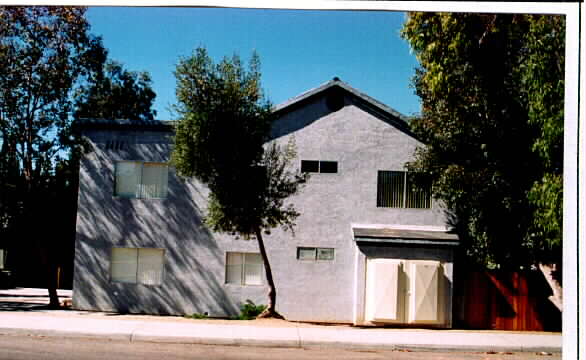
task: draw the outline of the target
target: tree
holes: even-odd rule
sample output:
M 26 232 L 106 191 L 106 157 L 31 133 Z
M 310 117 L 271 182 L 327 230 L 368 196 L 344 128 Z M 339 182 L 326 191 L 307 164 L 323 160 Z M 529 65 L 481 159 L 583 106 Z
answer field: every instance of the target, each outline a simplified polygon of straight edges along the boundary
M 516 268 L 561 261 L 561 203 L 563 108 L 564 18 L 556 16 L 410 13 L 401 34 L 410 44 L 420 63 L 413 81 L 414 87 L 422 102 L 422 112 L 411 124 L 414 132 L 426 145 L 417 150 L 415 160 L 408 166 L 413 170 L 425 173 L 433 179 L 433 195 L 444 202 L 461 237 L 466 255 L 472 262 L 491 268 Z
M 175 145 L 171 160 L 182 176 L 194 177 L 210 188 L 208 212 L 206 222 L 215 231 L 237 234 L 247 238 L 253 236 L 257 239 L 269 288 L 268 305 L 260 317 L 281 317 L 276 311 L 276 290 L 268 257 L 261 234 L 279 226 L 292 231 L 298 214 L 292 205 L 284 206 L 285 199 L 295 193 L 301 184 L 305 182 L 307 176 L 289 171 L 288 164 L 295 154 L 293 143 L 282 148 L 275 144 L 266 145 L 273 117 L 270 103 L 264 99 L 260 85 L 260 65 L 258 56 L 253 54 L 248 69 L 244 68 L 239 57 L 225 58 L 215 65 L 204 48 L 197 48 L 190 57 L 180 59 L 176 70 L 178 103 L 175 109 L 180 117 L 176 126 Z
M 74 118 L 92 118 L 144 120 L 153 120 L 157 112 L 151 109 L 156 95 L 151 87 L 152 80 L 147 72 L 133 72 L 124 69 L 122 64 L 112 61 L 107 61 L 101 70 L 94 75 L 86 85 L 80 89 L 76 95 L 76 106 Z
M 4 154 L 11 154 L 2 160 L 11 169 L 12 177 L 19 185 L 12 190 L 17 191 L 18 206 L 22 214 L 11 223 L 19 225 L 19 236 L 34 242 L 37 248 L 47 247 L 51 240 L 57 241 L 55 233 L 30 225 L 50 214 L 40 210 L 54 171 L 54 165 L 62 159 L 66 150 L 60 141 L 64 132 L 71 124 L 70 114 L 71 110 L 70 94 L 72 89 L 81 78 L 95 69 L 95 65 L 101 61 L 100 56 L 104 54 L 100 39 L 92 36 L 88 32 L 89 26 L 84 16 L 86 9 L 74 7 L 0 7 L 0 138 Z M 48 270 L 50 305 L 54 307 L 59 306 L 56 290 L 54 286 L 55 264 L 48 258 L 47 263 Z

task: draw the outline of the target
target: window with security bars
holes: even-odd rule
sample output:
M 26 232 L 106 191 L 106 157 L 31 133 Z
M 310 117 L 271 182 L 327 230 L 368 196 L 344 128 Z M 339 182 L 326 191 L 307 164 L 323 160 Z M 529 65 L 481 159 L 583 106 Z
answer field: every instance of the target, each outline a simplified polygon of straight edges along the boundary
M 127 198 L 166 198 L 168 187 L 168 166 L 166 163 L 150 162 L 128 161 L 119 161 L 116 164 L 115 174 L 116 172 L 115 183 L 115 196 Z
M 264 267 L 261 255 L 258 253 L 249 253 L 227 252 L 226 255 L 226 275 L 225 280 L 226 284 L 247 285 L 263 285 L 263 273 Z
M 162 283 L 163 273 L 164 249 L 154 248 L 112 248 L 111 255 L 111 278 L 112 282 L 133 283 L 148 285 L 159 285 Z
M 377 188 L 377 207 L 408 208 L 417 208 L 426 209 L 431 208 L 431 184 L 423 180 L 419 179 L 417 187 L 414 178 L 416 174 L 403 171 L 378 171 Z

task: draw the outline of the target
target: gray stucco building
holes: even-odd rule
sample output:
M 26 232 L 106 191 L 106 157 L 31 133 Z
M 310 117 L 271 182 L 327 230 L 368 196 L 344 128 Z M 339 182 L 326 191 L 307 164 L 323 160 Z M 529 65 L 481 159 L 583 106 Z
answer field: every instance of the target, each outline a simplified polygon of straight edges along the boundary
M 431 199 L 429 191 L 411 191 L 410 178 L 404 166 L 420 143 L 410 132 L 402 115 L 335 78 L 276 107 L 278 118 L 273 127 L 272 140 L 284 144 L 294 137 L 297 153 L 296 166 L 313 174 L 306 186 L 290 200 L 301 214 L 296 223 L 295 237 L 276 228 L 265 240 L 277 290 L 277 310 L 289 320 L 369 324 L 392 323 L 406 325 L 451 327 L 453 249 L 458 239 L 447 231 L 445 215 L 440 205 Z M 73 306 L 78 309 L 176 314 L 206 313 L 212 316 L 236 315 L 241 304 L 249 299 L 258 304 L 266 302 L 267 287 L 256 241 L 235 238 L 226 234 L 213 233 L 201 222 L 206 210 L 208 190 L 196 181 L 179 178 L 167 164 L 172 146 L 172 126 L 162 121 L 137 122 L 106 120 L 84 121 L 84 133 L 94 149 L 81 161 L 73 299 Z

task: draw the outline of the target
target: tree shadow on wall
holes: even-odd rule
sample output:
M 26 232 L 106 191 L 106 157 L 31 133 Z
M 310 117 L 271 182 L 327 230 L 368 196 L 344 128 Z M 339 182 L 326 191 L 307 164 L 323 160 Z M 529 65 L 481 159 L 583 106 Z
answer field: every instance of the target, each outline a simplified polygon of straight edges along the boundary
M 203 313 L 226 315 L 238 313 L 238 308 L 231 301 L 223 286 L 224 255 L 217 245 L 215 237 L 202 222 L 205 203 L 207 195 L 204 189 L 193 182 L 180 180 L 171 169 L 169 174 L 168 193 L 166 199 L 129 199 L 114 196 L 114 164 L 116 160 L 126 160 L 141 159 L 151 161 L 167 161 L 170 151 L 170 143 L 160 143 L 160 135 L 137 137 L 133 142 L 126 139 L 127 145 L 124 150 L 106 150 L 97 144 L 94 150 L 82 163 L 80 175 L 79 205 L 77 223 L 73 304 L 74 308 L 89 310 L 114 311 L 122 313 L 145 313 L 168 314 Z M 164 248 L 164 266 L 162 284 L 158 285 L 133 284 L 113 282 L 110 278 L 110 260 L 112 247 L 145 248 Z

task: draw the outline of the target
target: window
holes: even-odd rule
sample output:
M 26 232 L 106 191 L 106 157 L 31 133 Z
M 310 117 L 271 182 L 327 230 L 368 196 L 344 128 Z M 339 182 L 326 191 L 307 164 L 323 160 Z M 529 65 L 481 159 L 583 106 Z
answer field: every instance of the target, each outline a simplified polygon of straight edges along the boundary
M 115 172 L 116 176 L 115 181 L 115 196 L 127 198 L 165 198 L 167 193 L 168 171 L 168 165 L 165 163 L 149 162 L 127 161 L 121 161 L 116 163 L 116 167 Z
M 425 181 L 425 179 L 419 179 L 419 184 L 423 183 L 424 189 L 416 188 L 414 178 L 418 174 L 401 171 L 378 171 L 377 190 L 377 207 L 412 208 L 431 208 L 431 183 Z
M 0 270 L 3 270 L 5 266 L 6 252 L 4 249 L 0 249 Z
M 264 269 L 262 257 L 259 253 L 246 253 L 226 252 L 226 276 L 225 281 L 227 284 L 248 285 L 263 285 L 263 271 Z
M 338 173 L 338 161 L 328 161 L 306 160 L 301 160 L 301 172 L 325 173 Z
M 162 283 L 163 271 L 164 250 L 156 248 L 112 248 L 111 257 L 111 279 L 113 282 L 132 283 L 137 283 L 147 285 L 159 285 Z
M 334 260 L 334 248 L 326 248 L 304 247 L 297 247 L 297 260 Z

